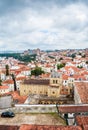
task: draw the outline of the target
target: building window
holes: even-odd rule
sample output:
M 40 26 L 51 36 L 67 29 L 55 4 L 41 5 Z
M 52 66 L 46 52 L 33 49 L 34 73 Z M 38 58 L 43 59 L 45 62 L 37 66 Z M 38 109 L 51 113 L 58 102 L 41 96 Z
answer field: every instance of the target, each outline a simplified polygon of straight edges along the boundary
M 57 81 L 56 79 L 56 83 L 57 85 Z
M 46 96 L 48 94 L 46 91 Z
M 53 94 L 55 94 L 54 90 L 52 93 Z
M 55 80 L 53 80 L 53 83 L 55 83 Z

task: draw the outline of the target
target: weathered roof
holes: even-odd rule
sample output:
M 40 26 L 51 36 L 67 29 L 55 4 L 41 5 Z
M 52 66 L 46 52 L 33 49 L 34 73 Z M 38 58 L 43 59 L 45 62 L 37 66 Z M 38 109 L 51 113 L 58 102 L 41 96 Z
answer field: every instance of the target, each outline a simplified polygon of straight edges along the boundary
M 85 116 L 81 115 L 83 116 L 76 116 L 76 121 L 77 125 L 81 126 L 83 129 L 84 130 L 88 130 L 88 116 Z
M 0 86 L 0 89 L 8 89 L 10 87 L 6 86 Z
M 27 79 L 29 80 L 26 80 L 25 79 L 24 84 L 34 84 L 45 85 L 49 85 L 49 80 L 47 79 Z
M 87 104 L 88 102 L 88 82 L 75 82 L 75 86 L 80 97 L 82 103 Z
M 88 125 L 88 116 L 76 116 L 76 119 L 77 125 L 83 126 L 81 125 Z
M 84 112 L 88 112 L 88 105 L 77 105 L 79 106 L 75 105 L 63 105 L 59 107 L 58 108 L 59 112 L 64 113 L 75 113 Z
M 6 95 L 11 95 L 15 101 L 16 99 L 20 105 L 21 102 L 22 103 L 24 103 L 27 98 L 27 96 L 20 96 L 18 92 L 16 91 L 12 91 L 14 92 L 10 92 L 3 94 Z
M 3 84 L 14 84 L 13 80 L 12 79 L 8 79 L 4 81 L 3 80 Z
M 60 126 L 46 125 L 27 125 L 25 124 L 21 126 L 19 130 L 81 130 L 83 129 L 79 126 Z
M 83 130 L 88 130 L 88 125 L 83 125 Z
M 0 125 L 0 130 L 19 130 L 19 126 L 14 126 L 10 125 L 12 126 L 8 125 Z

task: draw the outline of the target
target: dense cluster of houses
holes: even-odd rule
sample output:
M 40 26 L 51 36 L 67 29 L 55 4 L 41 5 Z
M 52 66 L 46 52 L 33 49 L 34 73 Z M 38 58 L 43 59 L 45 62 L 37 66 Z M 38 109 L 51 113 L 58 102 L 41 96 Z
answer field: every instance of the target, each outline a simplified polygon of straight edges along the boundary
M 16 83 L 16 89 L 20 94 L 21 89 L 22 89 L 21 85 L 24 81 L 30 79 L 28 80 L 34 79 L 35 80 L 37 79 L 41 81 L 41 79 L 46 80 L 51 80 L 52 78 L 53 82 L 54 82 L 53 78 L 59 78 L 55 76 L 58 75 L 57 74 L 62 76 L 60 77 L 62 80 L 62 81 L 60 93 L 62 95 L 69 95 L 70 91 L 70 90 L 74 88 L 74 99 L 78 98 L 80 100 L 76 100 L 75 103 L 81 103 L 80 99 L 81 95 L 80 92 L 83 88 L 84 91 L 81 92 L 87 92 L 87 85 L 84 84 L 88 84 L 88 49 L 84 50 L 79 53 L 78 51 L 65 51 L 55 52 L 57 51 L 49 52 L 45 52 L 39 51 L 39 52 L 36 58 L 36 61 L 28 62 L 30 63 L 26 64 L 15 59 L 11 57 L 7 59 L 5 58 L 1 58 L 0 65 L 0 78 L 1 82 L 0 91 L 0 95 L 2 95 L 10 92 L 14 92 L 14 82 L 12 78 L 11 74 L 14 74 Z M 31 70 L 35 69 L 36 66 L 41 67 L 41 68 L 45 73 L 40 75 L 36 77 L 35 76 L 31 76 Z M 9 74 L 7 77 L 6 72 L 6 65 L 10 66 L 9 67 Z M 58 69 L 58 67 L 57 66 L 61 64 L 65 64 L 65 66 Z M 68 55 L 72 55 L 70 54 L 75 53 L 75 57 L 68 57 Z M 32 94 L 35 94 L 33 90 Z M 54 76 L 55 77 L 52 77 L 52 73 Z M 80 87 L 78 89 L 78 86 L 82 86 Z M 52 84 L 55 86 L 55 83 Z M 40 93 L 39 91 L 38 95 Z M 84 56 L 85 53 L 85 58 Z M 56 92 L 51 92 L 54 93 Z M 81 56 L 80 54 L 81 52 Z M 42 92 L 42 89 L 41 90 Z
M 36 57 L 36 61 L 32 61 L 26 64 L 15 59 L 11 57 L 7 59 L 5 58 L 1 58 L 0 65 L 0 96 L 4 96 L 11 95 L 16 103 L 25 103 L 25 100 L 26 102 L 29 95 L 30 94 L 34 94 L 46 96 L 49 100 L 51 96 L 52 100 L 53 99 L 61 97 L 67 97 L 72 96 L 73 93 L 73 97 L 74 103 L 66 106 L 67 105 L 62 105 L 61 107 L 57 107 L 58 112 L 60 116 L 64 117 L 67 116 L 67 119 L 70 126 L 70 120 L 73 121 L 73 126 L 74 124 L 77 126 L 62 127 L 58 126 L 54 128 L 54 126 L 36 126 L 24 125 L 19 129 L 24 129 L 28 128 L 29 129 L 33 127 L 35 127 L 47 129 L 45 128 L 52 129 L 50 128 L 57 129 L 66 129 L 71 130 L 69 129 L 79 130 L 83 129 L 87 130 L 88 128 L 87 123 L 88 125 L 88 117 L 84 117 L 84 115 L 87 115 L 88 111 L 88 60 L 88 49 L 86 49 L 81 51 L 81 55 L 80 55 L 79 51 L 75 50 L 76 51 L 63 51 L 65 50 L 58 52 L 43 52 L 39 51 L 38 55 Z M 38 76 L 31 75 L 31 71 L 37 67 L 35 66 L 41 67 L 41 68 L 45 73 L 42 74 Z M 16 91 L 14 88 L 14 81 L 11 75 L 13 74 L 14 75 L 16 84 Z M 51 104 L 51 102 L 46 100 L 47 99 L 43 99 L 43 103 L 46 104 Z M 6 65 L 8 65 L 9 69 L 9 75 L 6 75 Z M 61 65 L 59 64 L 64 64 L 65 66 L 58 69 L 57 65 Z M 67 56 L 73 54 L 71 53 L 75 53 L 75 57 Z M 52 102 L 56 104 L 57 104 L 57 99 Z M 62 102 L 61 100 L 60 104 L 64 104 L 63 100 Z M 76 118 L 75 119 L 76 112 L 77 114 Z

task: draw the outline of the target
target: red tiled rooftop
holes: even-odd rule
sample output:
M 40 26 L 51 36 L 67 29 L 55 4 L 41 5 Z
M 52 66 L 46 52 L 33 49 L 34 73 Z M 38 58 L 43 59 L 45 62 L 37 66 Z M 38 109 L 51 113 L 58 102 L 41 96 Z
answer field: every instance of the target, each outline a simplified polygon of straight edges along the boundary
M 19 130 L 81 130 L 83 129 L 79 126 L 59 126 L 45 125 L 27 125 L 25 124 L 21 126 Z
M 75 82 L 75 86 L 80 97 L 82 103 L 87 104 L 88 102 L 88 82 Z
M 46 73 L 44 74 L 43 74 L 39 77 L 45 78 L 49 78 L 50 77 L 50 73 Z
M 20 96 L 18 92 L 16 91 L 15 90 L 12 94 L 13 99 L 19 100 L 18 101 L 18 103 L 24 103 L 27 98 L 27 96 Z
M 17 77 L 16 80 L 22 80 L 26 79 L 26 76 L 19 76 L 21 77 Z
M 48 64 L 44 67 L 50 68 L 51 67 L 53 66 L 49 64 Z
M 79 72 L 80 71 L 79 68 L 78 68 L 74 66 L 65 66 L 65 70 L 67 71 L 71 69 L 75 71 L 75 72 Z
M 88 75 L 88 71 L 84 71 L 80 74 L 87 75 Z
M 88 116 L 77 116 L 76 119 L 77 125 L 81 126 L 83 129 L 84 130 L 88 130 Z
M 69 105 L 65 105 L 63 106 L 59 106 L 58 108 L 59 112 L 64 113 L 75 113 L 84 112 L 88 112 L 88 105 L 78 106 L 72 105 L 74 106 Z
M 12 92 L 10 92 L 3 95 L 12 95 L 12 96 L 14 100 L 18 100 L 18 103 L 24 103 L 27 98 L 27 96 L 20 96 L 18 92 L 16 91 Z
M 84 125 L 88 125 L 88 116 L 77 116 L 76 119 L 77 125 L 81 125 L 80 126 Z
M 19 126 L 11 126 L 7 125 L 9 126 L 5 125 L 0 125 L 0 130 L 19 130 Z
M 13 80 L 9 79 L 5 81 L 4 80 L 3 84 L 13 84 L 14 83 Z
M 6 86 L 0 86 L 0 89 L 8 89 L 10 87 Z
M 83 125 L 83 130 L 88 130 L 88 125 Z
M 68 76 L 66 75 L 62 75 L 62 79 L 64 80 L 68 80 Z
M 76 80 L 81 80 L 79 79 L 83 80 L 86 80 L 85 75 L 81 75 L 77 74 L 79 75 L 73 75 L 73 78 Z
M 24 84 L 31 84 L 44 85 L 49 85 L 49 80 L 47 79 L 27 79 L 29 80 L 24 80 Z
M 28 66 L 22 65 L 19 66 L 21 71 L 27 71 L 31 70 Z

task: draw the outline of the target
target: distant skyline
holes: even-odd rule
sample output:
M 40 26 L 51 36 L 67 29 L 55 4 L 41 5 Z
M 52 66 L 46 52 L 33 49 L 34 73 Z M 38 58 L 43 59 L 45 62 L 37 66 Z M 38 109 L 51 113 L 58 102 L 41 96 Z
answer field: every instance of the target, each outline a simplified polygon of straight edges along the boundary
M 59 49 L 57 50 L 64 49 L 81 49 L 88 48 L 88 0 L 0 0 L 0 51 L 12 50 L 17 51 L 30 49 L 39 48 L 42 50 L 50 50 Z

